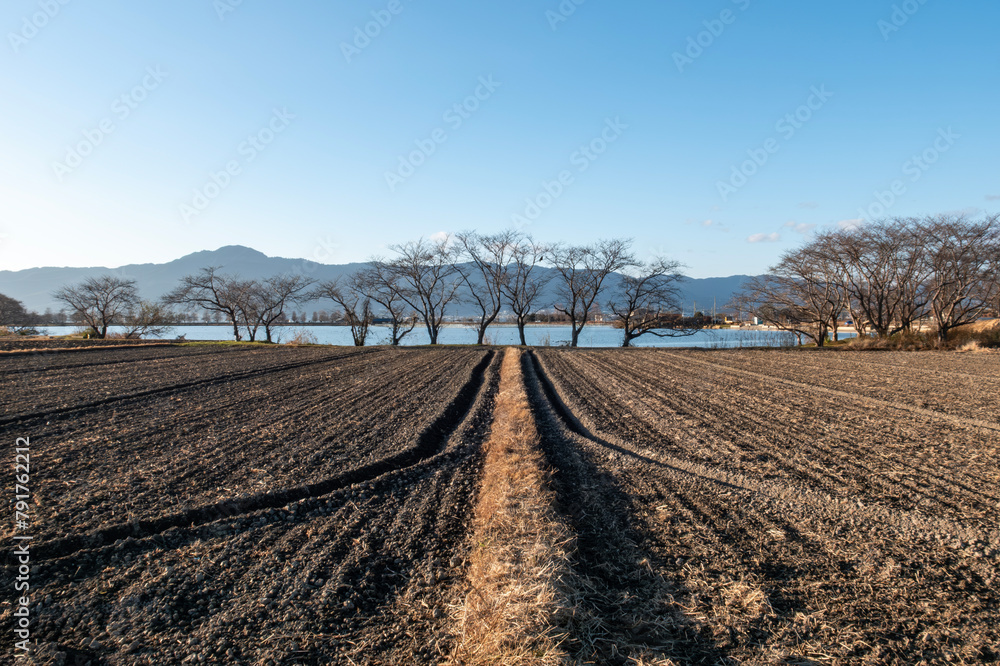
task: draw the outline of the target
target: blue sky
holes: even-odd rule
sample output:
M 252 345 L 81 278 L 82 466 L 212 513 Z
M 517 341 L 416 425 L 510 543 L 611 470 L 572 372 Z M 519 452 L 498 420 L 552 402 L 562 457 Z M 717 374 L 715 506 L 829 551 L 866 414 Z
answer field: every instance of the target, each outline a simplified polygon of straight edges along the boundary
M 765 3 L 761 0 L 690 0 L 685 2 L 365 0 L 360 2 L 196 0 L 138 3 L 67 0 L 7 0 L 0 11 L 0 111 L 4 138 L 0 155 L 0 270 L 56 265 L 85 266 L 167 261 L 195 251 L 242 243 L 272 255 L 345 263 L 387 253 L 387 244 L 463 229 L 494 231 L 516 225 L 543 241 L 587 242 L 609 236 L 634 237 L 639 256 L 666 255 L 684 262 L 693 277 L 758 273 L 817 229 L 873 217 L 1000 210 L 999 132 L 1000 52 L 995 35 L 1000 5 L 990 2 L 848 0 L 836 3 Z

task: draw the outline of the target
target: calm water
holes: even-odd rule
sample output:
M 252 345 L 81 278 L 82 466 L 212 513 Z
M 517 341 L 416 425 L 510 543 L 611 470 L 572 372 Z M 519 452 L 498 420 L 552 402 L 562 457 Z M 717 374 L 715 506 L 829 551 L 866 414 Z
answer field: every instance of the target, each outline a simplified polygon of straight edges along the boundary
M 634 346 L 659 347 L 729 347 L 752 346 L 789 346 L 795 343 L 794 336 L 783 332 L 772 331 L 722 329 L 700 331 L 689 337 L 661 338 L 648 334 L 632 342 Z M 276 341 L 287 342 L 301 332 L 311 334 L 319 344 L 352 345 L 349 328 L 338 326 L 288 326 L 277 328 Z M 232 340 L 232 330 L 226 326 L 177 326 L 162 337 L 170 340 L 182 335 L 188 340 Z M 529 326 L 526 330 L 527 344 L 537 346 L 569 344 L 570 336 L 569 326 Z M 609 326 L 586 326 L 581 334 L 579 344 L 586 347 L 620 347 L 622 332 Z M 444 326 L 439 335 L 440 344 L 475 344 L 476 331 L 467 325 Z M 495 326 L 488 329 L 488 338 L 494 344 L 518 344 L 519 340 L 516 326 Z M 429 339 L 425 329 L 418 326 L 403 340 L 406 345 L 426 345 Z M 372 327 L 369 344 L 383 344 L 389 337 L 386 327 Z M 50 335 L 63 335 L 71 333 L 79 328 L 71 326 L 44 327 L 43 333 Z

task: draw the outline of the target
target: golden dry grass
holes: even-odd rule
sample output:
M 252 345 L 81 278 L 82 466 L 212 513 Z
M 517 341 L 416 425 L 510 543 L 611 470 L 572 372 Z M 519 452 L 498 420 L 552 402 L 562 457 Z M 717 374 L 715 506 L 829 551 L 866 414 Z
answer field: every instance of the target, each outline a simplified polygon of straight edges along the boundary
M 454 617 L 462 632 L 451 663 L 457 664 L 563 664 L 567 657 L 561 649 L 556 617 L 566 610 L 569 595 L 564 588 L 573 536 L 558 518 L 543 457 L 538 448 L 539 439 L 520 372 L 520 350 L 509 349 L 505 354 L 491 432 L 485 447 L 485 463 L 473 526 L 475 541 L 468 572 L 469 591 L 463 603 L 454 609 Z
M 975 334 L 986 333 L 1000 330 L 1000 319 L 994 319 L 990 320 L 986 320 L 963 326 L 957 328 L 955 332 L 966 332 Z

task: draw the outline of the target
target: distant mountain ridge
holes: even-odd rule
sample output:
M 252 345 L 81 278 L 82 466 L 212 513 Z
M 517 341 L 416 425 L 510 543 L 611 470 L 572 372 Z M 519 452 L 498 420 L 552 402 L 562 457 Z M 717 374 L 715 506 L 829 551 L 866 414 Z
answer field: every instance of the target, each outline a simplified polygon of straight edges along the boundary
M 181 278 L 209 266 L 220 266 L 223 273 L 236 274 L 249 279 L 257 279 L 284 273 L 301 273 L 320 280 L 331 280 L 351 273 L 368 264 L 356 263 L 335 265 L 317 263 L 309 260 L 270 257 L 254 249 L 232 244 L 213 250 L 195 252 L 163 264 L 134 264 L 112 269 L 101 267 L 47 267 L 10 271 L 0 271 L 0 293 L 21 301 L 30 310 L 44 312 L 47 308 L 57 312 L 62 306 L 52 298 L 52 293 L 65 285 L 78 283 L 88 277 L 111 273 L 137 281 L 140 293 L 144 298 L 156 299 L 175 288 Z M 736 275 L 727 277 L 685 279 L 681 289 L 684 311 L 690 313 L 693 307 L 705 312 L 712 312 L 713 304 L 722 312 L 731 296 L 749 276 Z M 542 300 L 542 307 L 550 307 L 554 299 L 554 285 L 551 281 Z M 469 304 L 461 304 L 448 312 L 458 315 L 472 314 Z M 307 311 L 323 308 L 318 302 L 305 307 Z M 613 288 L 616 276 L 612 276 L 609 288 Z

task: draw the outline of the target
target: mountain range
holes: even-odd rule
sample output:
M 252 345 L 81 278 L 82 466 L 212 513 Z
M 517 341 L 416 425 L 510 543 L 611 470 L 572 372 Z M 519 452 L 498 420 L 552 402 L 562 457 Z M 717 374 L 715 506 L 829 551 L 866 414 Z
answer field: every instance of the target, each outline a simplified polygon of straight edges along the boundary
M 146 299 L 156 299 L 175 288 L 181 278 L 209 266 L 221 267 L 221 272 L 249 279 L 258 279 L 278 274 L 301 273 L 320 280 L 329 280 L 349 274 L 365 266 L 360 263 L 334 265 L 317 263 L 308 260 L 271 257 L 251 248 L 235 245 L 211 251 L 196 252 L 163 264 L 134 264 L 112 269 L 104 267 L 45 267 L 11 271 L 0 271 L 0 293 L 21 301 L 27 309 L 43 313 L 46 309 L 57 311 L 64 307 L 52 297 L 53 292 L 66 285 L 79 283 L 87 277 L 111 273 L 137 281 L 140 293 Z M 695 306 L 700 311 L 711 312 L 714 306 L 723 311 L 731 296 L 749 276 L 735 275 L 715 278 L 686 278 L 681 286 L 682 300 L 685 312 L 690 313 Z M 555 283 L 551 280 L 541 301 L 543 309 L 555 302 Z M 457 315 L 473 314 L 470 305 L 459 304 L 449 313 Z M 612 276 L 608 286 L 613 289 L 616 276 Z M 320 309 L 319 305 L 312 304 L 305 309 Z

